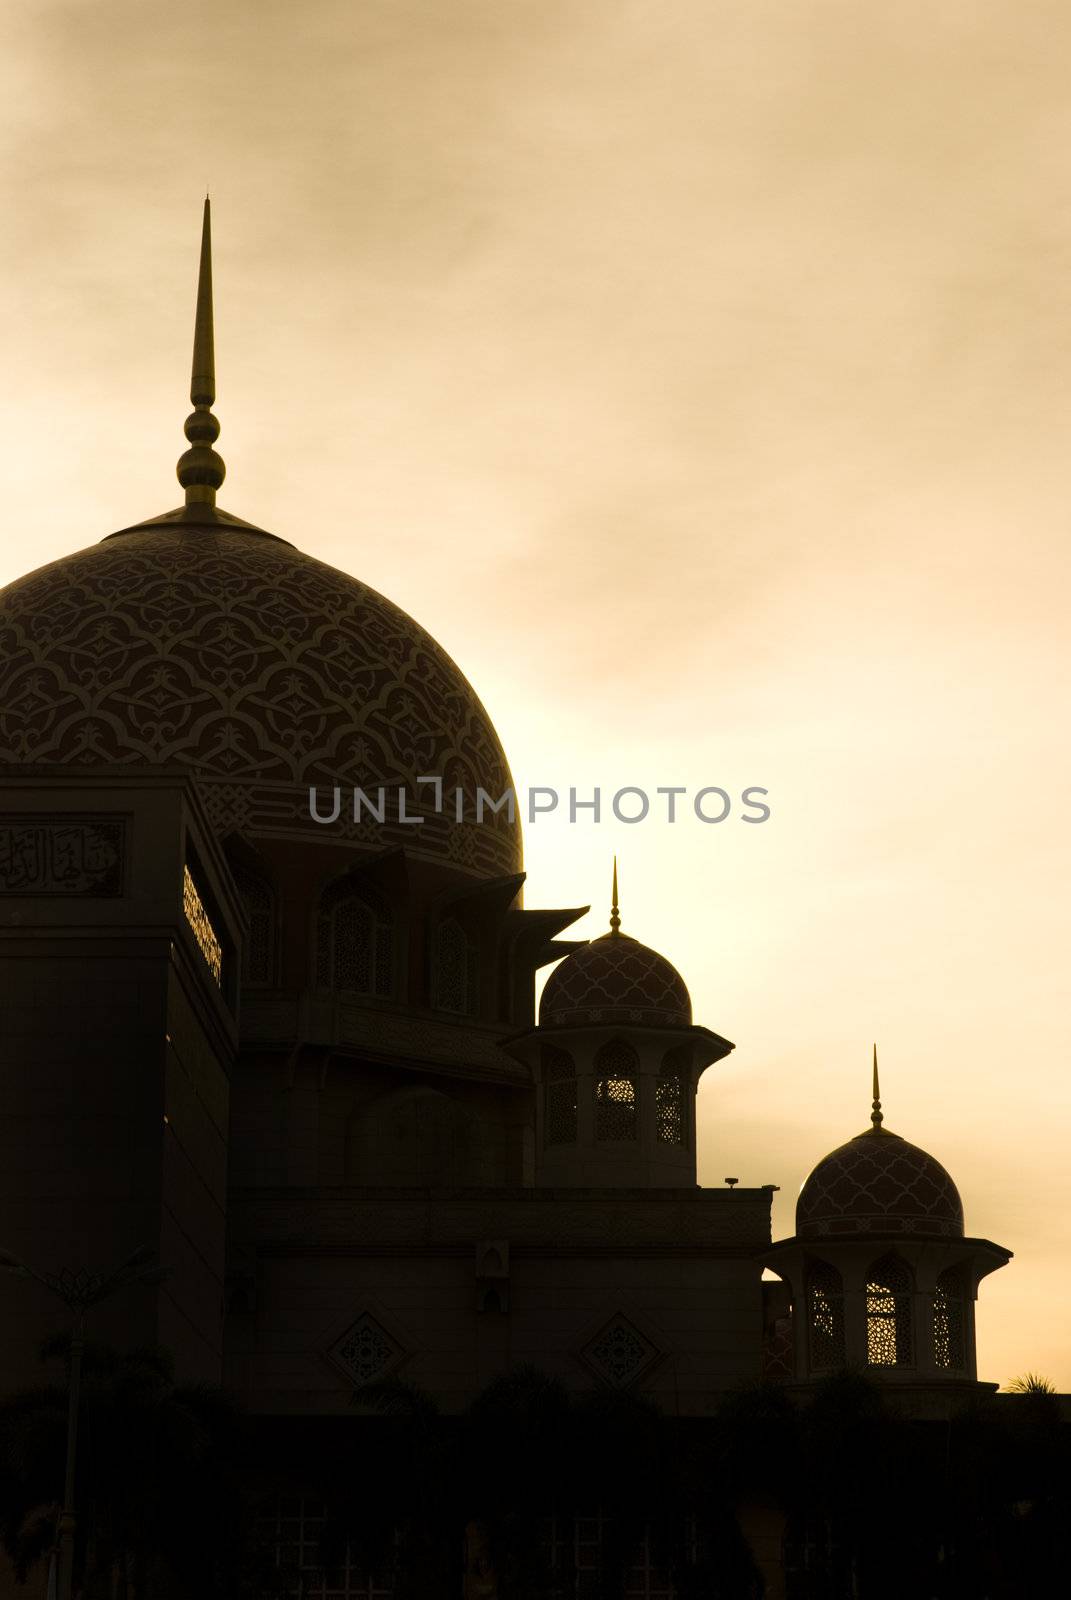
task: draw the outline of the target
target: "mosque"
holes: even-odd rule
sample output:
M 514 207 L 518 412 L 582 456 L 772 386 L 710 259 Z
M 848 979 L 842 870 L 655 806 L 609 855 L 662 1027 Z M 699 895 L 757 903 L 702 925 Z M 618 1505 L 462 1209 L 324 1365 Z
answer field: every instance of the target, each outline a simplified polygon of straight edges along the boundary
M 586 908 L 526 909 L 520 823 L 500 810 L 476 819 L 423 805 L 419 827 L 404 816 L 434 775 L 449 789 L 500 796 L 512 783 L 500 738 L 460 669 L 419 625 L 366 585 L 216 505 L 225 465 L 217 452 L 209 211 L 205 202 L 187 448 L 177 467 L 185 501 L 15 581 L 0 596 L 0 968 L 3 990 L 0 1245 L 42 1271 L 102 1271 L 149 1245 L 168 1271 L 93 1310 L 95 1337 L 170 1347 L 184 1377 L 225 1384 L 259 1415 L 341 1416 L 357 1385 L 399 1373 L 456 1411 L 511 1364 L 532 1362 L 573 1387 L 638 1390 L 678 1416 L 705 1416 L 728 1389 L 766 1374 L 799 1392 L 846 1364 L 867 1367 L 919 1417 L 940 1417 L 978 1384 L 974 1311 L 979 1280 L 1008 1261 L 1010 1251 L 966 1233 L 960 1195 L 939 1161 L 884 1125 L 875 1066 L 871 1123 L 816 1164 L 798 1199 L 794 1237 L 771 1241 L 772 1187 L 697 1186 L 695 1109 L 698 1078 L 735 1046 L 694 1016 L 681 974 L 622 923 L 615 873 L 608 931 L 588 944 L 567 936 Z M 31 1281 L 0 1297 L 0 1380 L 6 1393 L 37 1379 L 36 1344 L 66 1313 Z M 387 787 L 387 814 L 313 820 L 309 789 Z M 536 973 L 555 962 L 537 1010 Z

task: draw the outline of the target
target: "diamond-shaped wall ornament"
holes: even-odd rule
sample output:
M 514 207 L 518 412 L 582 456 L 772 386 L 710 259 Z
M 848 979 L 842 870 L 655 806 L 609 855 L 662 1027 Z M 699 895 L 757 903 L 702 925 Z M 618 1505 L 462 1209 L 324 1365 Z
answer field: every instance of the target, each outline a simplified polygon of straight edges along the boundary
M 617 1312 L 581 1350 L 582 1359 L 603 1381 L 618 1389 L 625 1389 L 636 1383 L 658 1363 L 664 1353 L 622 1313 Z
M 357 1387 L 383 1378 L 399 1364 L 405 1355 L 403 1348 L 369 1313 L 363 1313 L 336 1342 L 328 1353 L 331 1360 Z

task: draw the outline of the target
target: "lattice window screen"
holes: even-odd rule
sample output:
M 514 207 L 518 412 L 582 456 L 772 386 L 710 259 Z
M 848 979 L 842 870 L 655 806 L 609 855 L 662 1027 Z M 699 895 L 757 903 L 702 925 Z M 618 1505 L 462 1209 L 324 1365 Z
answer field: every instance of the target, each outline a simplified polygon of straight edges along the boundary
M 683 1092 L 680 1075 L 674 1073 L 661 1075 L 656 1084 L 656 1142 L 681 1146 L 684 1142 Z
M 962 1268 L 950 1268 L 941 1273 L 937 1281 L 934 1299 L 934 1338 L 935 1360 L 938 1367 L 955 1371 L 966 1371 L 965 1301 L 966 1295 L 965 1275 Z
M 912 1319 L 912 1286 L 909 1272 L 905 1264 L 894 1254 L 883 1258 L 869 1270 L 866 1287 L 867 1363 L 873 1366 L 910 1366 L 913 1362 Z
M 457 920 L 450 917 L 439 926 L 436 942 L 436 1001 L 440 1009 L 461 1014 L 471 1014 L 476 1008 L 477 959 L 475 949 Z
M 356 898 L 347 898 L 335 908 L 333 919 L 333 986 L 370 995 L 375 991 L 375 918 L 370 907 Z
M 598 1141 L 619 1142 L 635 1140 L 638 1135 L 638 1104 L 639 1062 L 635 1050 L 622 1040 L 613 1040 L 600 1049 L 595 1058 L 595 1136 Z
M 270 885 L 255 874 L 232 863 L 231 870 L 248 923 L 248 932 L 243 944 L 241 968 L 241 982 L 248 985 L 269 985 L 274 979 L 275 914 L 274 897 Z
M 568 1053 L 554 1046 L 544 1045 L 541 1054 L 544 1101 L 544 1146 L 575 1143 L 578 1130 L 578 1102 L 575 1063 Z
M 685 1086 L 690 1080 L 691 1052 L 685 1047 L 678 1047 L 668 1052 L 663 1059 L 660 1078 L 656 1084 L 656 1138 L 659 1143 L 683 1145 L 689 1142 L 689 1135 Z
M 343 882 L 328 889 L 322 898 L 317 933 L 317 982 L 320 987 L 347 990 L 366 995 L 387 995 L 391 992 L 393 948 L 391 920 L 387 908 L 363 890 L 359 892 L 350 884 Z
M 807 1283 L 809 1354 L 811 1371 L 836 1370 L 845 1365 L 845 1346 L 843 1284 L 840 1273 L 828 1263 L 816 1262 L 809 1269 Z

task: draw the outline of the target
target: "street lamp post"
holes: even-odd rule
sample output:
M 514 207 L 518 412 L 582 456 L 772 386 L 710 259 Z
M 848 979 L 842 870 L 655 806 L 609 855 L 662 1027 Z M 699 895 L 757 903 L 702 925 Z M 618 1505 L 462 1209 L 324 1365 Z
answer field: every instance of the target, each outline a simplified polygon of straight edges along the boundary
M 75 1481 L 82 1361 L 85 1343 L 86 1314 L 90 1308 L 124 1287 L 161 1282 L 168 1270 L 156 1265 L 153 1248 L 145 1245 L 107 1277 L 81 1270 L 75 1273 L 66 1268 L 57 1274 L 36 1271 L 7 1250 L 0 1249 L 0 1268 L 18 1277 L 34 1279 L 66 1305 L 72 1314 L 70 1349 L 66 1457 L 63 1502 L 57 1528 L 58 1560 L 57 1600 L 72 1600 L 74 1540 L 76 1526 Z

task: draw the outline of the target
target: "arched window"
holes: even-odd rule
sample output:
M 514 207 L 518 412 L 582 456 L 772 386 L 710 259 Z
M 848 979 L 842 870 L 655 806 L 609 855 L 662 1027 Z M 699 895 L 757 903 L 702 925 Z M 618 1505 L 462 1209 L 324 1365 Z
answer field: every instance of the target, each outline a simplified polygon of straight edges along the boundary
M 809 1363 L 812 1371 L 831 1371 L 840 1369 L 845 1363 L 845 1349 L 843 1283 L 839 1272 L 827 1262 L 813 1262 L 807 1274 L 808 1331 L 809 1337 Z
M 673 1145 L 684 1145 L 687 1141 L 685 1118 L 684 1084 L 689 1063 L 688 1049 L 677 1048 L 668 1052 L 663 1061 L 659 1077 L 655 1085 L 656 1142 Z
M 622 1040 L 612 1040 L 599 1050 L 595 1058 L 595 1136 L 597 1141 L 618 1142 L 634 1140 L 638 1137 L 638 1102 L 639 1062 L 635 1050 Z
M 393 939 L 390 912 L 379 896 L 364 886 L 358 889 L 352 880 L 344 879 L 328 887 L 321 898 L 318 921 L 317 954 L 317 983 L 322 988 L 351 991 L 366 995 L 388 995 L 392 988 Z
M 545 1148 L 558 1145 L 575 1143 L 578 1129 L 578 1105 L 575 1063 L 569 1053 L 550 1045 L 542 1045 L 541 1060 L 544 1101 L 543 1140 Z
M 766 1281 L 762 1283 L 763 1332 L 762 1353 L 762 1376 L 766 1379 L 793 1378 L 795 1373 L 794 1311 L 790 1287 L 786 1281 Z
M 911 1366 L 913 1362 L 912 1317 L 912 1282 L 907 1266 L 899 1257 L 889 1254 L 873 1265 L 867 1274 L 866 1297 L 867 1362 L 871 1366 Z
M 937 1367 L 954 1371 L 966 1371 L 965 1303 L 966 1299 L 966 1276 L 962 1267 L 953 1267 L 942 1272 L 937 1280 L 934 1298 L 934 1341 L 935 1363 Z
M 231 871 L 248 924 L 248 931 L 243 942 L 241 962 L 241 981 L 243 985 L 270 985 L 274 978 L 275 940 L 275 902 L 271 886 L 256 873 L 239 864 L 230 863 Z
M 476 951 L 459 922 L 454 918 L 448 918 L 439 925 L 436 936 L 435 981 L 436 1003 L 439 1009 L 465 1015 L 472 1014 L 477 1008 L 478 969 Z
M 792 1316 L 788 1314 L 780 1318 L 764 1333 L 762 1347 L 762 1378 L 767 1379 L 790 1378 L 794 1376 L 794 1341 Z

